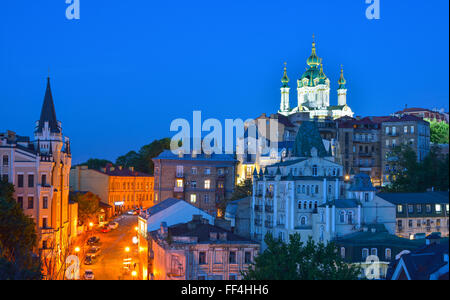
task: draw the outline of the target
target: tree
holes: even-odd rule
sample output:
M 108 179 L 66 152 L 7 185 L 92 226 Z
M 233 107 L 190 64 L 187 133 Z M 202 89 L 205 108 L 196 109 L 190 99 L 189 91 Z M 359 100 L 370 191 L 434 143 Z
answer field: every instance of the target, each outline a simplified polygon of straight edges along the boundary
M 223 216 L 226 209 L 227 204 L 232 201 L 242 199 L 248 197 L 252 195 L 253 188 L 253 184 L 251 179 L 246 179 L 245 181 L 235 186 L 235 189 L 229 199 L 224 199 L 218 203 L 217 202 L 217 207 L 219 210 L 219 215 Z
M 286 243 L 278 239 L 274 239 L 271 234 L 266 234 L 265 239 L 267 249 L 255 259 L 255 261 L 243 275 L 245 280 L 356 280 L 361 273 L 360 268 L 344 262 L 337 250 L 335 244 L 331 242 L 327 244 L 319 243 L 315 243 L 310 236 L 306 244 L 301 242 L 300 235 L 296 234 L 290 236 L 289 243 Z
M 78 203 L 78 220 L 83 224 L 87 224 L 92 221 L 97 221 L 100 210 L 99 204 L 100 200 L 99 196 L 96 195 L 90 192 L 84 193 L 78 192 L 71 195 L 71 200 Z
M 134 167 L 136 171 L 138 171 L 152 175 L 154 174 L 154 164 L 152 159 L 158 156 L 165 150 L 170 150 L 170 138 L 164 138 L 160 140 L 155 140 L 151 143 L 142 147 L 139 152 L 131 151 L 124 155 L 119 157 L 116 161 L 116 165 L 121 165 L 127 167 Z
M 449 144 L 449 124 L 448 124 L 444 122 L 429 121 L 430 123 L 430 135 L 431 135 L 430 139 L 432 143 L 439 144 Z
M 33 250 L 37 244 L 37 235 L 35 230 L 36 226 L 33 219 L 25 215 L 22 209 L 13 198 L 14 186 L 3 180 L 0 184 L 0 280 L 9 279 L 17 280 L 24 279 L 41 279 L 39 260 L 33 254 Z
M 433 188 L 436 190 L 447 191 L 449 187 L 449 178 L 448 174 L 449 166 L 449 159 L 448 155 L 442 156 L 438 147 L 432 147 L 428 155 L 419 163 L 417 156 L 413 149 L 408 146 L 399 146 L 394 149 L 388 158 L 391 174 L 392 181 L 390 185 L 382 189 L 387 192 L 424 192 L 428 189 Z
M 102 159 L 90 159 L 86 162 L 78 165 L 81 166 L 88 166 L 89 169 L 99 170 L 104 167 L 108 164 L 112 164 L 112 162 L 108 160 Z

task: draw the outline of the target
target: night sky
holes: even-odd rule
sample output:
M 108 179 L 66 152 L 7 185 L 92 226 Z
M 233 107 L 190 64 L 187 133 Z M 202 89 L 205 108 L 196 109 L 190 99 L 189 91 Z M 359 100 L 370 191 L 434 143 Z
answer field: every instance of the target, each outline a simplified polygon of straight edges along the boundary
M 247 118 L 275 112 L 279 109 L 281 80 L 284 61 L 288 63 L 288 74 L 291 80 L 291 107 L 296 105 L 296 79 L 304 72 L 311 50 L 312 34 L 316 35 L 317 53 L 324 61 L 324 71 L 331 81 L 331 105 L 336 104 L 340 64 L 344 65 L 348 91 L 348 103 L 357 115 L 387 115 L 405 107 L 448 108 L 449 90 L 449 2 L 445 0 L 426 1 L 412 0 L 381 0 L 381 20 L 366 20 L 366 0 L 284 0 L 217 0 L 199 1 L 135 0 L 131 1 L 81 0 L 81 20 L 67 20 L 65 16 L 66 5 L 64 0 L 2 1 L 0 12 L 0 133 L 10 129 L 21 135 L 32 135 L 35 122 L 39 117 L 45 91 L 46 78 L 50 69 L 51 84 L 58 118 L 62 123 L 64 134 L 72 139 L 73 163 L 79 163 L 92 157 L 112 159 L 161 137 L 174 136 L 169 131 L 171 120 L 178 118 L 192 119 L 192 110 L 201 110 L 204 118 Z

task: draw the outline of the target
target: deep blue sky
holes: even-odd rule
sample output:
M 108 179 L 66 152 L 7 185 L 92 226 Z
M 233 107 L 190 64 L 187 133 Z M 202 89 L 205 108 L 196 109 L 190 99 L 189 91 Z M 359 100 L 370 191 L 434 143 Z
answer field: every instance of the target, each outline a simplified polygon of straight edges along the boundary
M 214 0 L 197 1 L 138 0 L 130 1 L 96 0 L 81 0 L 81 19 L 70 21 L 65 18 L 65 0 L 2 1 L 0 12 L 0 131 L 13 130 L 22 135 L 32 135 L 34 123 L 39 117 L 45 89 L 45 79 L 50 69 L 52 87 L 58 119 L 62 121 L 64 133 L 71 138 L 74 164 L 95 157 L 113 160 L 118 156 L 159 138 L 170 136 L 169 127 L 172 120 L 181 117 L 191 120 L 193 110 L 201 110 L 204 118 L 247 118 L 275 112 L 279 107 L 283 62 L 288 62 L 288 72 L 292 87 L 305 68 L 311 49 L 312 33 L 316 35 L 318 55 L 324 59 L 324 71 L 332 82 L 331 103 L 335 103 L 340 64 L 344 64 L 348 88 L 348 103 L 357 115 L 385 115 L 409 106 L 448 108 L 449 90 L 449 4 L 447 0 L 381 0 L 381 20 L 366 20 L 365 15 L 366 5 L 364 0 L 283 0 Z M 291 106 L 296 104 L 295 88 L 291 98 Z

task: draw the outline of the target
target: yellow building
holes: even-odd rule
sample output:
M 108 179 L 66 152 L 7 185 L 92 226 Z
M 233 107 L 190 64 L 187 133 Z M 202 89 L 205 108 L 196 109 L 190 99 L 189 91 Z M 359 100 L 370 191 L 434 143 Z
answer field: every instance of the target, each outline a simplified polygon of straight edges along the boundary
M 102 202 L 110 205 L 113 209 L 109 212 L 108 216 L 119 214 L 125 211 L 133 209 L 141 208 L 145 209 L 153 206 L 154 196 L 153 185 L 154 187 L 154 177 L 148 174 L 136 171 L 132 168 L 128 168 L 108 166 L 99 170 L 88 169 L 88 166 L 78 166 L 70 171 L 70 187 L 72 191 L 89 191 L 99 196 Z

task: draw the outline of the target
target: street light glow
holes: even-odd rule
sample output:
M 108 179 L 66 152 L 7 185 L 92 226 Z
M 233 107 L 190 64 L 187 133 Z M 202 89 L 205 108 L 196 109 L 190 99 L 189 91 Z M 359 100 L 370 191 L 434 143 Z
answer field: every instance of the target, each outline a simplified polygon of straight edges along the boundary
M 136 271 L 132 271 L 131 275 L 134 277 L 138 276 L 137 275 L 137 272 Z
M 76 253 L 80 252 L 80 247 L 75 247 L 75 249 L 74 249 Z
M 130 248 L 129 247 L 125 247 L 125 252 L 130 252 Z

